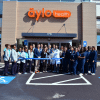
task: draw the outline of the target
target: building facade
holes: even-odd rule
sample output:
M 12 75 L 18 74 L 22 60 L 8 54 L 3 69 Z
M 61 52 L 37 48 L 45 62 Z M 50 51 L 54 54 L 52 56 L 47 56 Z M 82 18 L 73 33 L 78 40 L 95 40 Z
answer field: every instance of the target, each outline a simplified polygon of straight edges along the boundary
M 2 28 L 1 48 L 1 58 L 3 55 L 3 49 L 5 48 L 5 44 L 10 44 L 23 45 L 24 40 L 27 40 L 28 44 L 29 45 L 33 43 L 38 44 L 36 43 L 51 44 L 56 44 L 60 47 L 61 45 L 66 46 L 70 45 L 77 46 L 80 44 L 83 44 L 83 41 L 87 41 L 87 46 L 96 46 L 97 48 L 97 37 L 96 18 L 96 3 L 94 2 L 75 2 L 77 3 L 69 2 L 27 2 L 9 1 L 3 1 L 3 9 Z M 52 12 L 55 10 L 58 11 L 69 11 L 71 12 L 71 16 L 67 18 L 58 18 L 54 17 Z M 35 13 L 35 17 L 32 17 L 32 18 L 28 16 L 28 12 L 30 11 L 30 8 L 34 8 L 35 12 L 37 9 L 38 14 Z M 51 11 L 51 13 L 52 13 L 50 17 L 47 17 L 46 15 L 42 16 L 42 10 L 44 7 L 44 12 L 47 10 Z M 40 11 L 41 11 L 38 21 L 36 19 Z M 47 15 L 50 15 L 48 13 L 47 11 Z

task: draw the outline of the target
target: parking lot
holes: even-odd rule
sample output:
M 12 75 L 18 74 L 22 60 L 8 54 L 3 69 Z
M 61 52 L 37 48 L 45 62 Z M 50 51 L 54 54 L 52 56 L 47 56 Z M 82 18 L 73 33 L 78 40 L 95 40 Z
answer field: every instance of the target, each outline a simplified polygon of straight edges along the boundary
M 97 71 L 95 76 L 89 75 L 85 75 L 81 76 L 77 75 L 71 75 L 67 73 L 63 74 L 49 73 L 51 72 L 43 73 L 39 73 L 35 74 L 35 73 L 24 75 L 16 75 L 9 84 L 0 84 L 0 100 L 100 100 L 100 77 L 100 66 L 99 68 L 98 66 Z M 2 73 L 3 69 L 2 67 L 0 70 L 0 73 Z M 4 79 L 2 75 L 0 79 Z

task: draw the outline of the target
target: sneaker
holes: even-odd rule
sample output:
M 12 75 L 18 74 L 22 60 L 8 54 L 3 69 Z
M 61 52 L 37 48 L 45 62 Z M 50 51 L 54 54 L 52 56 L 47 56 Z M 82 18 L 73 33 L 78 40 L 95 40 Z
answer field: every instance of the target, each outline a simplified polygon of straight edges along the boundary
M 92 73 L 92 75 L 95 75 L 95 73 Z
M 81 72 L 79 75 L 83 75 Z
M 87 73 L 84 74 L 87 75 Z
M 20 75 L 22 73 L 19 72 L 18 74 Z
M 37 72 L 38 71 L 35 71 L 35 75 Z
M 91 71 L 88 71 L 88 73 L 91 73 Z
M 28 74 L 26 72 L 23 74 Z

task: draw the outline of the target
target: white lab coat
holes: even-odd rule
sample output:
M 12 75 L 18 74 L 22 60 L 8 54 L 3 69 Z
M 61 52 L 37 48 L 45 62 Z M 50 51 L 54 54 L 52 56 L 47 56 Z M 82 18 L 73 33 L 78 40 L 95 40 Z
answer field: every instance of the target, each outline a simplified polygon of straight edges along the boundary
M 62 52 L 58 49 L 57 48 L 54 52 L 54 54 L 53 58 L 60 58 L 60 53 Z M 60 59 L 55 59 L 56 64 L 60 64 Z
M 4 61 L 9 61 L 9 51 L 7 49 L 5 50 Z
M 51 58 L 55 58 L 54 57 L 55 52 L 52 52 L 51 57 Z M 55 60 L 51 60 L 51 64 L 54 65 L 55 64 Z
M 17 63 L 17 53 L 13 48 L 11 51 L 11 60 L 12 62 L 16 61 Z
M 21 62 L 20 58 L 19 60 L 18 58 L 21 57 L 21 53 L 19 52 L 17 52 L 17 59 L 18 59 L 17 62 L 19 65 Z
M 26 58 L 25 52 L 22 52 L 21 55 L 21 57 Z M 22 63 L 26 63 L 26 60 L 24 59 L 20 61 L 22 61 Z
M 28 54 L 29 58 L 34 58 L 34 53 L 32 51 L 31 53 L 29 49 L 28 51 Z M 28 59 L 31 61 L 32 61 L 32 59 Z

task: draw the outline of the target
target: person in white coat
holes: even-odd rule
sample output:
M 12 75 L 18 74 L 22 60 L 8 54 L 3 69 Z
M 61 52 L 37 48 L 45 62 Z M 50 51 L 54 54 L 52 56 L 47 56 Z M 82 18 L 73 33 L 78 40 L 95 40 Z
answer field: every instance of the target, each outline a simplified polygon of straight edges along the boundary
M 33 48 L 31 44 L 30 46 L 30 49 L 28 51 L 28 57 L 30 58 L 34 58 Z M 32 73 L 32 69 L 31 71 L 32 67 L 32 59 L 29 59 L 29 73 Z
M 22 49 L 20 47 L 17 53 L 17 57 L 18 61 L 17 59 L 17 70 L 18 74 L 21 74 L 21 66 L 22 68 L 21 63 L 21 59 L 18 59 L 20 57 L 21 57 L 21 53 Z
M 5 76 L 8 76 L 8 72 L 9 62 L 9 50 L 8 49 L 10 48 L 8 44 L 7 43 L 6 48 L 4 55 L 4 60 L 5 64 L 4 73 Z
M 61 59 L 55 59 L 55 64 L 53 73 L 54 72 L 60 73 L 59 72 L 60 60 Z M 56 47 L 56 49 L 55 49 L 53 58 L 60 58 L 60 54 L 61 52 L 58 48 L 57 44 Z M 56 69 L 57 67 L 57 71 Z
M 25 59 L 28 58 L 28 52 L 27 54 L 28 49 L 26 47 L 25 49 L 21 54 L 22 59 L 23 57 L 22 62 L 22 70 L 23 70 L 22 74 L 27 74 L 26 71 L 28 60 Z
M 17 57 L 16 46 L 14 44 L 13 47 L 11 51 L 11 56 L 12 68 L 12 75 L 16 75 L 17 67 Z

